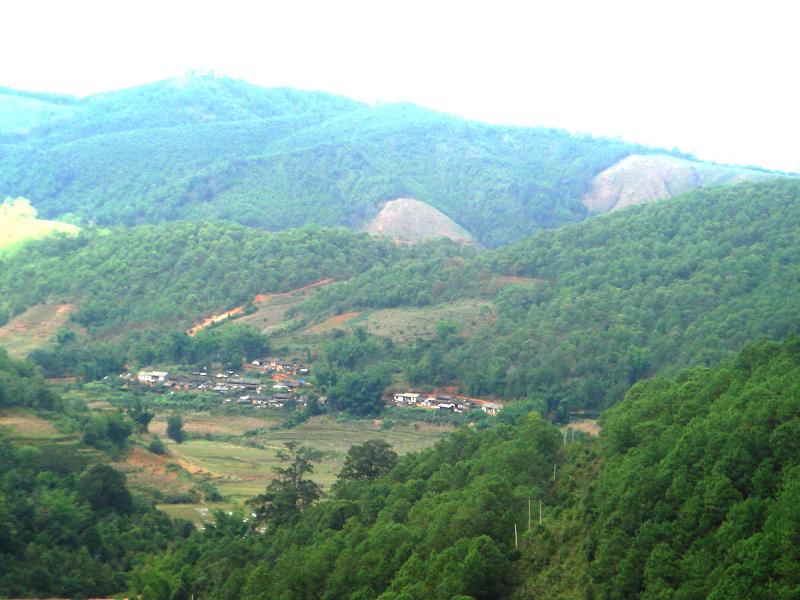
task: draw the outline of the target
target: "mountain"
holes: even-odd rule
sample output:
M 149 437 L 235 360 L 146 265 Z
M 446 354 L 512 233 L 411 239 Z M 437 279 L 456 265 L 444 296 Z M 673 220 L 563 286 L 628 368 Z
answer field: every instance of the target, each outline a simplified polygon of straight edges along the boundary
M 69 216 L 88 224 L 138 224 L 182 220 L 224 219 L 275 231 L 310 224 L 364 228 L 389 200 L 412 197 L 446 214 L 484 246 L 495 246 L 517 241 L 538 230 L 584 219 L 590 212 L 581 200 L 591 190 L 593 178 L 631 155 L 649 154 L 657 151 L 617 140 L 593 138 L 553 129 L 491 126 L 405 104 L 371 106 L 323 93 L 263 88 L 227 78 L 191 76 L 79 99 L 0 90 L 0 105 L 11 108 L 0 125 L 0 194 L 28 197 L 45 218 Z
M 3 260 L 0 270 L 0 316 L 21 315 L 36 305 L 64 311 L 94 339 L 125 339 L 125 353 L 144 346 L 164 346 L 160 339 L 185 330 L 195 321 L 253 302 L 256 295 L 287 291 L 318 281 L 338 278 L 292 308 L 292 326 L 304 328 L 342 314 L 357 315 L 347 326 L 365 326 L 371 334 L 393 338 L 385 353 L 398 377 L 410 385 L 458 385 L 470 395 L 542 399 L 551 415 L 565 420 L 570 411 L 583 408 L 599 409 L 617 403 L 634 382 L 657 373 L 671 373 L 690 364 L 711 364 L 728 356 L 747 341 L 762 336 L 778 339 L 798 330 L 800 279 L 797 233 L 800 228 L 800 180 L 781 179 L 713 188 L 701 188 L 666 202 L 629 208 L 533 236 L 524 242 L 490 251 L 443 240 L 400 246 L 349 231 L 310 227 L 273 234 L 230 224 L 170 223 L 106 231 L 86 231 L 79 236 L 33 242 Z M 413 330 L 412 323 L 449 319 L 424 326 L 425 334 L 409 339 L 391 332 Z M 287 342 L 295 343 L 302 330 L 283 332 Z
M 800 258 L 800 180 L 780 179 L 697 190 L 665 202 L 636 207 L 538 234 L 518 244 L 466 257 L 441 256 L 431 252 L 415 257 L 402 257 L 389 266 L 377 266 L 347 281 L 326 287 L 301 307 L 312 320 L 359 310 L 363 321 L 370 323 L 369 312 L 402 307 L 433 308 L 469 298 L 492 302 L 494 309 L 478 329 L 464 336 L 435 337 L 416 341 L 405 358 L 405 373 L 412 384 L 446 385 L 457 381 L 468 394 L 543 399 L 561 419 L 576 408 L 602 408 L 618 402 L 633 382 L 656 373 L 671 373 L 685 365 L 717 363 L 748 341 L 763 336 L 778 339 L 798 330 L 800 309 Z

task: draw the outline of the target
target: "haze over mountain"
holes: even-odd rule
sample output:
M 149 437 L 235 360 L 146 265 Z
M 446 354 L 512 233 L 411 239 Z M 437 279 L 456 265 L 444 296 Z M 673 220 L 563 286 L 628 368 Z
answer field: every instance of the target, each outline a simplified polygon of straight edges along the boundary
M 446 215 L 484 245 L 495 246 L 515 241 L 536 231 L 584 219 L 599 206 L 593 195 L 635 197 L 622 203 L 639 203 L 666 196 L 664 184 L 634 185 L 630 181 L 664 180 L 662 160 L 619 163 L 627 157 L 665 152 L 610 139 L 593 138 L 550 129 L 491 126 L 408 105 L 368 105 L 325 93 L 262 88 L 241 81 L 207 76 L 190 76 L 80 99 L 0 89 L 1 125 L 0 195 L 25 196 L 47 218 L 70 216 L 84 223 L 133 224 L 188 219 L 224 219 L 276 231 L 309 223 L 363 228 L 393 199 L 416 198 Z M 725 177 L 714 176 L 713 183 L 760 175 L 757 171 L 729 167 L 719 168 L 689 160 L 683 164 L 697 172 L 725 171 Z M 624 191 L 591 191 L 608 178 L 606 169 L 621 169 L 625 174 Z M 697 177 L 672 186 L 679 192 L 708 182 L 707 178 Z

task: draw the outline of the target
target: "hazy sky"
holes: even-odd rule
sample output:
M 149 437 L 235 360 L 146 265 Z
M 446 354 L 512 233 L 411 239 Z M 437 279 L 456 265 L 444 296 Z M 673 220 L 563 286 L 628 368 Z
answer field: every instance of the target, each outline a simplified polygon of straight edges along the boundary
M 0 85 L 83 95 L 180 75 L 193 68 L 208 69 L 266 86 L 282 85 L 328 91 L 372 102 L 402 100 L 488 122 L 552 126 L 682 149 L 706 159 L 800 171 L 800 68 L 800 3 L 760 1 L 569 2 L 561 0 L 517 2 L 379 1 L 274 2 L 142 0 L 69 1 L 5 0 L 2 4 L 3 32 L 0 36 Z

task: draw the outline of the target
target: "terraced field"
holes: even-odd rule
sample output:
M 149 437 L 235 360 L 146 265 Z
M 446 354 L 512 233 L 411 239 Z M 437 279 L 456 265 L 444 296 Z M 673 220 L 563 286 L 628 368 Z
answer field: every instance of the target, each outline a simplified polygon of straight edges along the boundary
M 40 304 L 32 307 L 13 318 L 0 328 L 0 346 L 6 349 L 11 356 L 17 358 L 25 357 L 31 351 L 41 347 L 53 337 L 58 329 L 68 323 L 70 314 L 77 308 L 70 304 Z
M 390 443 L 399 454 L 423 449 L 433 444 L 438 438 L 453 430 L 452 426 L 437 426 L 421 424 L 393 428 L 389 430 L 381 430 L 379 421 L 339 421 L 330 417 L 316 417 L 293 429 L 271 431 L 226 442 L 197 439 L 178 444 L 170 441 L 168 445 L 170 451 L 183 467 L 191 471 L 193 466 L 198 474 L 206 474 L 221 493 L 236 502 L 241 502 L 263 491 L 272 476 L 272 468 L 280 464 L 277 453 L 286 441 L 294 440 L 305 446 L 316 449 L 322 453 L 322 461 L 316 465 L 312 478 L 325 488 L 333 484 L 350 446 L 375 438 L 381 438 Z
M 495 308 L 491 302 L 473 299 L 466 299 L 442 305 L 422 308 L 397 308 L 376 310 L 368 314 L 361 319 L 350 321 L 354 324 L 364 324 L 370 333 L 390 338 L 397 343 L 405 343 L 420 339 L 432 338 L 435 334 L 437 325 L 445 320 L 458 323 L 460 334 L 465 337 L 471 337 L 479 327 L 495 318 Z

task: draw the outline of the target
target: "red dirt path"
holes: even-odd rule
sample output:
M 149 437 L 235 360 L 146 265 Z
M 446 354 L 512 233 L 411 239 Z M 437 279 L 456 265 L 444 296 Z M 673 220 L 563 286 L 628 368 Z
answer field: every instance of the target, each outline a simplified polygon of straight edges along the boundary
M 229 310 L 206 318 L 192 326 L 187 332 L 188 336 L 193 336 L 203 329 L 229 318 L 243 313 L 245 309 L 245 305 L 241 305 Z M 272 298 L 290 296 L 317 287 L 327 285 L 335 281 L 335 278 L 326 278 L 286 292 L 274 294 L 256 294 L 253 299 L 253 304 L 258 304 L 263 303 Z

